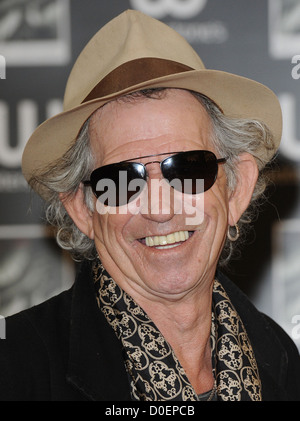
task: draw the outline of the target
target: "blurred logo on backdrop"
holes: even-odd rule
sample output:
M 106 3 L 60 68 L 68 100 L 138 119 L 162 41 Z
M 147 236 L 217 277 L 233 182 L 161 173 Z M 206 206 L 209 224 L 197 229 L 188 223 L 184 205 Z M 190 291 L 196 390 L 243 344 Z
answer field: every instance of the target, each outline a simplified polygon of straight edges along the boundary
M 56 245 L 52 233 L 49 228 L 42 225 L 35 224 L 0 225 L 0 314 L 8 316 L 44 301 L 48 298 L 71 286 L 74 276 L 74 266 L 68 254 L 61 251 Z
M 131 7 L 155 18 L 163 20 L 172 18 L 173 20 L 165 22 L 178 32 L 189 42 L 192 44 L 197 44 L 201 43 L 206 44 L 219 44 L 228 40 L 228 30 L 223 21 L 211 19 L 207 21 L 199 21 L 199 15 L 204 12 L 209 0 L 158 0 L 154 1 L 150 0 L 130 0 Z
M 275 59 L 289 59 L 296 54 L 299 54 L 300 42 L 300 4 L 299 0 L 269 0 L 268 8 L 269 14 L 269 48 L 270 56 Z
M 300 304 L 299 281 L 300 272 L 299 259 L 300 248 L 299 244 L 300 232 L 300 219 L 296 218 L 283 220 L 274 225 L 272 241 L 273 247 L 272 270 L 272 294 L 273 316 L 293 339 L 300 349 Z
M 159 0 L 155 1 L 149 0 L 130 0 L 131 6 L 137 10 L 139 10 L 146 14 L 150 15 L 158 19 L 161 19 L 168 15 L 180 19 L 186 19 L 194 17 L 198 15 L 204 8 L 206 6 L 207 0 L 188 0 L 184 1 L 178 0 Z
M 70 23 L 69 0 L 1 0 L 0 5 L 0 52 L 6 58 L 7 66 L 46 65 L 60 65 L 68 63 L 70 59 Z
M 300 56 L 300 4 L 299 0 L 269 0 L 268 5 L 268 14 L 269 54 L 272 59 L 279 60 L 287 60 L 291 63 L 289 77 L 297 82 L 300 76 L 299 74 L 300 68 L 299 64 Z M 283 132 L 280 150 L 283 156 L 292 161 L 300 162 L 300 141 L 297 134 L 298 116 L 298 108 L 296 90 L 290 92 L 283 92 L 278 95 L 281 103 L 283 115 Z
M 71 55 L 70 12 L 70 0 L 0 0 L 0 79 L 1 86 L 0 109 L 0 198 L 1 204 L 0 219 L 0 313 L 6 316 L 41 302 L 70 285 L 73 280 L 73 272 L 74 266 L 70 260 L 56 245 L 53 236 L 43 224 L 41 204 L 29 192 L 28 186 L 21 172 L 21 160 L 24 147 L 29 137 L 42 119 L 48 118 L 62 110 L 62 100 L 52 97 L 52 84 L 57 82 L 49 80 L 49 85 L 44 85 L 33 76 L 36 67 L 51 68 L 64 66 L 70 62 Z
M 300 224 L 299 213 L 295 205 L 296 215 L 291 208 L 287 214 L 286 219 L 282 219 L 273 225 L 272 234 L 272 314 L 275 319 L 290 335 L 300 349 L 300 304 L 299 281 L 300 268 L 299 263 L 299 252 Z M 300 0 L 268 0 L 268 20 L 269 54 L 272 60 L 280 60 L 288 63 L 287 81 L 292 84 L 299 83 L 300 39 Z M 300 164 L 299 113 L 299 97 L 296 86 L 292 89 L 278 93 L 282 109 L 283 117 L 283 131 L 280 149 L 280 155 L 285 161 L 273 180 L 278 186 L 282 186 L 285 195 L 288 187 L 290 192 L 294 191 L 293 196 L 295 201 L 299 201 L 298 189 L 300 176 Z

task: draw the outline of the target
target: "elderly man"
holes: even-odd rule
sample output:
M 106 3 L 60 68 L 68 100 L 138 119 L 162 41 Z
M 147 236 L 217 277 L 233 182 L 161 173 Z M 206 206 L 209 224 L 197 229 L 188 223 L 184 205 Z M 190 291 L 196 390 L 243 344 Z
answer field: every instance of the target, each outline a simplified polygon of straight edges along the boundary
M 281 112 L 277 98 L 269 89 L 253 81 L 220 71 L 207 70 L 194 50 L 171 28 L 138 12 L 127 11 L 110 22 L 93 37 L 75 63 L 67 85 L 63 112 L 42 124 L 33 134 L 24 151 L 23 172 L 31 187 L 46 200 L 48 220 L 57 227 L 58 243 L 82 261 L 74 286 L 69 290 L 41 305 L 7 319 L 7 339 L 0 344 L 0 399 L 45 400 L 146 400 L 154 401 L 300 400 L 300 363 L 298 351 L 290 339 L 272 320 L 258 312 L 238 288 L 220 273 L 220 267 L 227 262 L 255 208 L 255 201 L 263 193 L 266 183 L 262 172 L 277 150 L 281 135 Z

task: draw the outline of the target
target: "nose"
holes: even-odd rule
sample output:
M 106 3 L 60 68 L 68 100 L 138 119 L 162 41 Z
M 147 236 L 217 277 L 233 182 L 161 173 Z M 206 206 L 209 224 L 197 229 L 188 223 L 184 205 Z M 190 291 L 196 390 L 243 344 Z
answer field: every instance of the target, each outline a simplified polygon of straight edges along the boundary
M 147 190 L 144 196 L 145 203 L 142 207 L 142 214 L 145 219 L 149 219 L 153 221 L 160 222 L 166 222 L 172 219 L 175 213 L 174 202 L 174 193 L 173 189 L 169 184 L 163 177 L 160 167 L 159 162 L 155 161 L 147 164 L 151 164 L 152 165 L 147 167 Z

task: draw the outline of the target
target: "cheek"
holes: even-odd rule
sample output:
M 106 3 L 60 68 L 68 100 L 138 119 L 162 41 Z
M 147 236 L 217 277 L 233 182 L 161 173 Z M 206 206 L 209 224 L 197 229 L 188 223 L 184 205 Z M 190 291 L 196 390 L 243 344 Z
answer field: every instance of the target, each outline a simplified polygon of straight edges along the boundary
M 226 234 L 228 225 L 228 217 L 229 209 L 227 193 L 227 188 L 222 184 L 217 184 L 210 190 L 209 190 L 205 196 L 204 203 L 205 214 L 209 217 L 214 227 L 214 240 L 217 242 L 222 241 Z
M 103 247 L 110 249 L 116 248 L 120 245 L 125 241 L 123 235 L 126 226 L 131 215 L 120 215 L 115 213 L 117 212 L 112 210 L 110 213 L 102 214 L 95 212 L 93 216 L 93 223 L 95 236 L 95 240 L 96 248 Z
M 212 193 L 213 197 L 213 201 L 215 204 L 215 208 L 219 208 L 219 212 L 225 216 L 227 216 L 229 207 L 229 194 L 227 184 L 227 179 L 223 170 L 220 172 L 217 180 L 213 186 L 213 187 L 208 191 Z

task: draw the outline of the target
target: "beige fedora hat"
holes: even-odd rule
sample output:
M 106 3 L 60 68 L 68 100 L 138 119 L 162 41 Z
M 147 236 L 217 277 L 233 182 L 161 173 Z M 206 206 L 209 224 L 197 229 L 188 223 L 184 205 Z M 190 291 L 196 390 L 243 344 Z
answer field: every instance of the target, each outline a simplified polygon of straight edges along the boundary
M 65 91 L 63 112 L 47 120 L 36 129 L 28 141 L 23 153 L 22 166 L 23 173 L 29 184 L 32 177 L 41 173 L 65 153 L 75 141 L 83 124 L 94 111 L 108 102 L 125 94 L 142 89 L 160 87 L 182 88 L 199 92 L 209 97 L 223 110 L 224 114 L 232 117 L 257 119 L 265 123 L 273 133 L 276 146 L 274 150 L 266 152 L 271 159 L 280 144 L 282 127 L 281 108 L 276 95 L 265 86 L 249 79 L 221 71 L 206 69 L 201 59 L 184 38 L 167 25 L 138 11 L 127 10 L 112 20 L 96 33 L 83 50 L 76 61 L 70 74 Z M 35 184 L 34 188 L 42 197 L 47 198 L 47 192 L 40 186 Z

